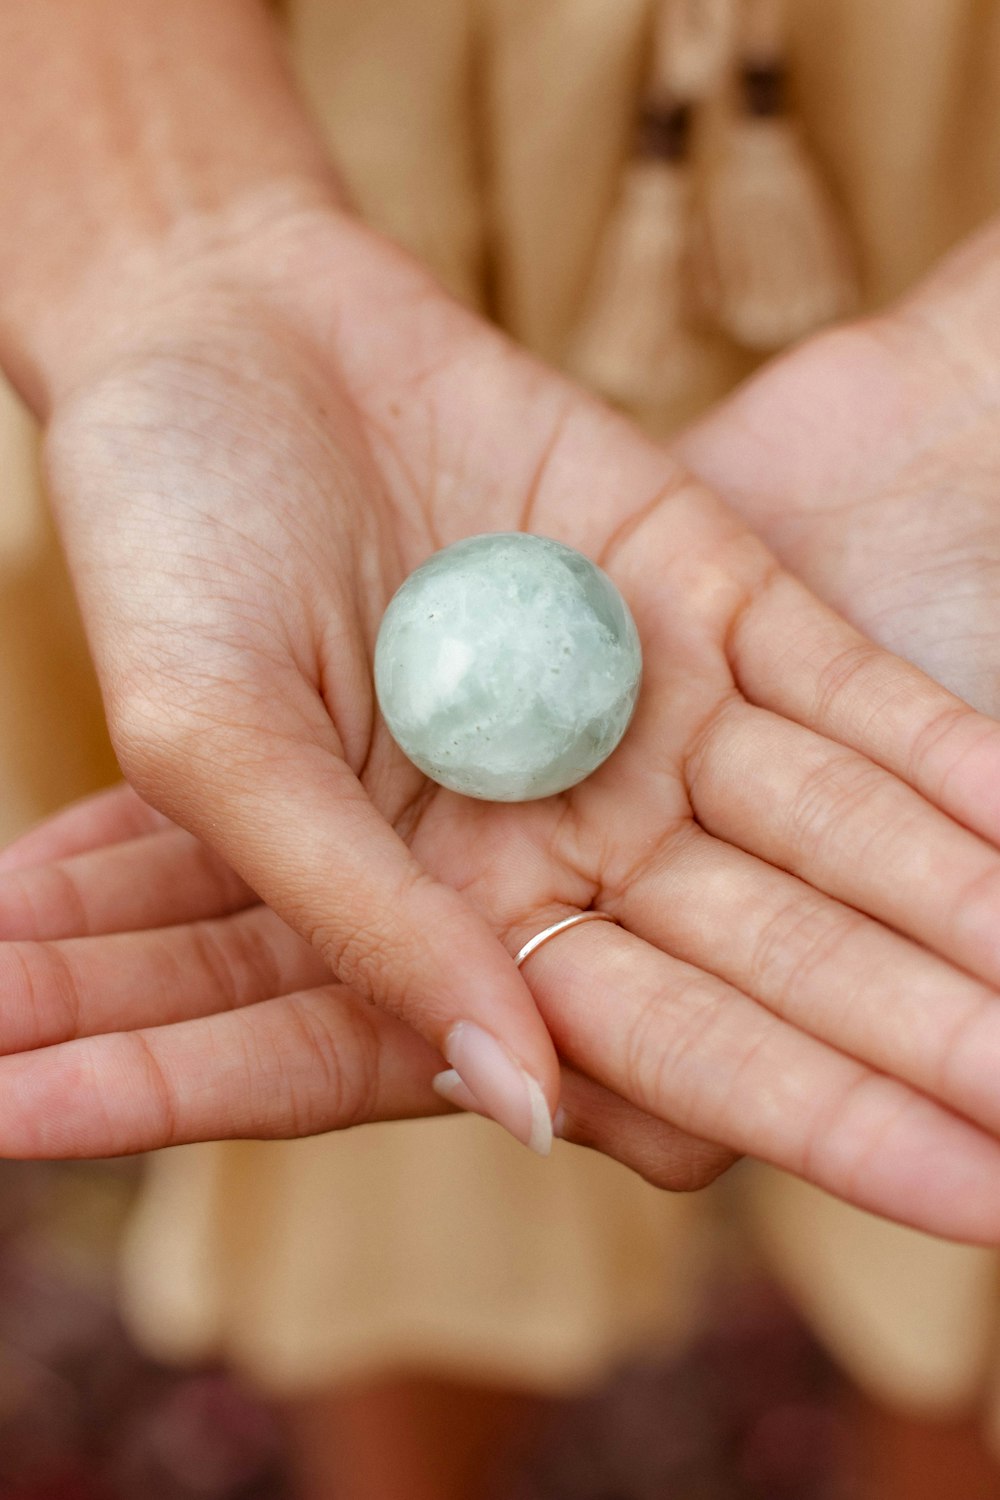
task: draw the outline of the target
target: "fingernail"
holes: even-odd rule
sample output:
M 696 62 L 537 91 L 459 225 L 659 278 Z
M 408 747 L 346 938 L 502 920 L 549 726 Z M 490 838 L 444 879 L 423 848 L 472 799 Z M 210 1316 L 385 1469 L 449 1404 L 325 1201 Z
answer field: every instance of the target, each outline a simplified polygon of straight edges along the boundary
M 553 1131 L 555 1138 L 562 1140 L 566 1138 L 566 1133 L 568 1121 L 565 1109 L 560 1105 L 557 1109 L 553 1118 Z
M 454 1068 L 438 1073 L 432 1080 L 432 1086 L 436 1093 L 449 1103 L 464 1110 L 482 1114 L 482 1107 Z
M 536 1153 L 546 1157 L 551 1150 L 553 1131 L 551 1114 L 540 1086 L 514 1059 L 502 1044 L 488 1032 L 473 1023 L 461 1022 L 453 1028 L 446 1041 L 444 1054 L 459 1080 L 473 1095 L 480 1108 Z

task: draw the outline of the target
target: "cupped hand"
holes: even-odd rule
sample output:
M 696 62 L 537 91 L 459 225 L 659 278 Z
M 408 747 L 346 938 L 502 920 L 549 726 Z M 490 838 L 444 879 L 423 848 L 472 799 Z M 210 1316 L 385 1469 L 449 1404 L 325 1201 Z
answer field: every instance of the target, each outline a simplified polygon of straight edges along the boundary
M 795 573 L 880 644 L 914 662 L 986 714 L 1000 715 L 1000 338 L 1000 221 L 961 247 L 902 301 L 878 316 L 819 337 L 770 366 L 706 417 L 677 446 L 678 455 L 724 495 Z
M 289 934 L 263 906 L 232 913 L 190 875 L 163 883 L 174 894 L 160 908 L 137 899 L 142 861 L 166 858 L 171 829 L 142 835 L 143 849 L 74 856 L 7 874 L 0 909 L 25 1000 L 5 1049 L 43 1048 L 0 1065 L 0 1143 L 15 1155 L 121 1151 L 208 1135 L 301 1133 L 343 1122 L 323 1101 L 332 1052 L 294 1022 L 274 1033 L 272 1000 L 336 976 L 411 1021 L 435 1047 L 474 1017 L 555 1095 L 554 1070 L 506 955 L 555 917 L 593 904 L 618 918 L 567 932 L 535 953 L 522 970 L 563 1057 L 582 1076 L 564 1128 L 656 1173 L 658 1121 L 701 1137 L 707 1175 L 733 1150 L 763 1156 L 871 1208 L 958 1236 L 992 1238 L 1000 1226 L 996 1001 L 1000 978 L 1000 732 L 917 670 L 875 648 L 796 583 L 726 507 L 653 444 L 448 301 L 412 263 L 359 229 L 307 214 L 280 227 L 266 256 L 212 296 L 186 280 L 143 335 L 57 410 L 50 450 L 59 510 L 123 766 L 144 797 L 197 836 L 304 938 L 289 968 L 272 956 Z M 647 666 L 637 717 L 621 747 L 591 779 L 562 796 L 517 807 L 474 803 L 427 785 L 400 757 L 373 710 L 368 667 L 378 617 L 396 583 L 432 549 L 471 532 L 520 527 L 561 538 L 603 563 L 631 602 Z M 205 987 L 178 985 L 208 919 L 214 921 Z M 172 983 L 149 984 L 144 962 L 167 943 Z M 229 940 L 251 954 L 254 980 L 233 981 Z M 352 1118 L 404 1112 L 373 1092 Z M 119 943 L 115 990 L 98 964 Z

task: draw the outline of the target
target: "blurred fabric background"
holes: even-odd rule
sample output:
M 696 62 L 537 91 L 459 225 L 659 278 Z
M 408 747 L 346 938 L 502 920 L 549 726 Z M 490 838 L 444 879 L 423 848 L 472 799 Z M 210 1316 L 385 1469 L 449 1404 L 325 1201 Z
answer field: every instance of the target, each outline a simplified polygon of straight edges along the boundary
M 115 1312 L 115 1250 L 139 1174 L 136 1162 L 69 1165 L 5 1164 L 0 1171 L 0 1498 L 6 1500 L 291 1500 L 293 1493 L 280 1409 L 270 1408 L 217 1367 L 178 1371 L 153 1363 L 135 1349 Z M 493 1490 L 502 1500 L 876 1500 L 871 1463 L 857 1401 L 781 1296 L 760 1273 L 735 1256 L 720 1268 L 712 1296 L 686 1349 L 669 1360 L 627 1366 L 607 1385 L 584 1399 L 553 1402 L 497 1463 Z
M 567 1157 L 558 1164 L 567 1186 L 546 1232 L 553 1250 L 538 1298 L 558 1307 L 582 1370 L 609 1369 L 590 1395 L 552 1395 L 498 1466 L 494 1491 L 510 1500 L 992 1500 L 1000 1481 L 972 1432 L 979 1415 L 997 1409 L 996 1258 L 882 1224 L 778 1176 L 741 1171 L 695 1205 L 650 1199 L 635 1182 Z M 428 261 L 460 296 L 495 308 L 515 335 L 549 358 L 559 358 L 622 174 L 641 83 L 646 0 L 364 0 L 290 0 L 286 6 L 296 69 L 364 213 Z M 120 1241 L 143 1175 L 136 1162 L 63 1166 L 5 1164 L 0 1173 L 0 1500 L 273 1500 L 294 1493 L 287 1415 L 276 1394 L 269 1406 L 216 1364 L 159 1365 L 136 1349 L 117 1314 Z M 843 205 L 863 270 L 863 306 L 876 307 L 914 280 L 948 244 L 1000 206 L 1000 11 L 992 0 L 804 0 L 795 7 L 791 54 L 803 128 Z M 145 1221 L 152 1250 L 131 1280 L 131 1310 L 161 1347 L 175 1334 L 195 1261 L 230 1255 L 245 1296 L 218 1298 L 215 1284 L 197 1288 L 199 1330 L 234 1355 L 254 1351 L 258 1382 L 274 1381 L 278 1292 L 301 1318 L 285 1330 L 283 1378 L 313 1378 L 316 1347 L 328 1334 L 331 1376 L 343 1355 L 338 1340 L 348 1319 L 370 1329 L 393 1287 L 327 1315 L 330 1288 L 354 1287 L 343 1261 L 315 1253 L 307 1285 L 295 1249 L 317 1244 L 317 1205 L 338 1210 L 354 1191 L 384 1238 L 393 1182 L 425 1146 L 420 1125 L 384 1136 L 383 1206 L 375 1201 L 368 1137 L 281 1147 L 281 1172 L 272 1147 L 219 1146 L 189 1159 L 188 1177 L 153 1163 Z M 38 493 L 34 432 L 0 386 L 0 839 L 116 775 L 69 588 Z M 405 1292 L 414 1297 L 418 1259 L 432 1292 L 445 1281 L 451 1313 L 466 1275 L 473 1375 L 498 1379 L 497 1350 L 523 1305 L 477 1304 L 475 1275 L 453 1261 L 452 1222 L 472 1219 L 486 1168 L 506 1175 L 505 1144 L 468 1125 L 467 1210 L 457 1210 L 451 1157 L 438 1245 L 407 1261 Z M 520 1207 L 508 1215 L 507 1238 L 483 1235 L 505 1268 L 541 1237 L 539 1200 L 526 1163 Z M 279 1224 L 290 1251 L 272 1305 L 262 1309 L 254 1224 Z M 659 1303 L 678 1324 L 656 1359 L 613 1353 Z M 712 340 L 709 399 L 727 389 L 754 361 L 731 341 Z M 524 1364 L 551 1391 L 552 1359 L 537 1323 Z M 427 1366 L 433 1370 L 453 1324 L 424 1317 Z M 193 1189 L 195 1165 L 229 1174 L 217 1201 Z M 879 1409 L 840 1377 L 801 1319 L 866 1390 L 887 1404 Z M 679 1257 L 700 1258 L 708 1219 L 712 1253 L 689 1293 Z M 197 1254 L 172 1258 L 164 1229 L 181 1227 Z M 473 72 L 481 26 L 489 35 L 488 72 Z M 681 409 L 656 413 L 657 431 L 676 425 Z

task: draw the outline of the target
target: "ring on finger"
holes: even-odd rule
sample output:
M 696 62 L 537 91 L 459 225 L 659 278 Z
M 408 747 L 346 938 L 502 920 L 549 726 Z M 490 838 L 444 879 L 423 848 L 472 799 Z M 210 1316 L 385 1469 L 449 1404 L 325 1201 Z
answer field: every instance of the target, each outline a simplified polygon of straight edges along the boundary
M 550 925 L 538 933 L 524 944 L 514 957 L 515 964 L 519 969 L 528 957 L 549 940 L 562 932 L 588 921 L 599 920 L 607 921 L 620 925 L 617 918 L 607 912 L 593 909 L 576 913 Z

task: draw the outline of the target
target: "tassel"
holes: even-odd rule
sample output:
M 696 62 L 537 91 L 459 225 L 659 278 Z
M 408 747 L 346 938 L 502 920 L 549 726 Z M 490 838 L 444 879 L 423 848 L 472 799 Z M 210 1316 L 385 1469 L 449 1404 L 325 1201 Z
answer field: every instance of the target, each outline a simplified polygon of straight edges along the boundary
M 689 363 L 698 356 L 697 340 L 688 334 L 689 314 L 685 272 L 690 243 L 692 184 L 690 171 L 676 143 L 688 128 L 688 110 L 679 105 L 671 116 L 647 117 L 646 131 L 664 141 L 672 136 L 676 144 L 665 153 L 645 152 L 627 165 L 619 200 L 606 227 L 580 321 L 570 345 L 566 364 L 573 374 L 611 400 L 631 410 L 668 403 L 690 378 Z
M 654 22 L 651 92 L 659 92 L 692 102 L 704 99 L 715 90 L 728 71 L 734 54 L 736 33 L 736 0 L 671 0 L 661 5 Z
M 781 11 L 777 0 L 748 0 L 744 13 L 743 57 L 739 72 L 740 108 L 726 128 L 721 149 L 707 172 L 700 205 L 697 266 L 701 295 L 714 320 L 739 344 L 760 352 L 777 349 L 854 310 L 858 295 L 845 229 L 815 162 L 785 110 L 785 75 L 781 60 Z
M 697 328 L 697 309 L 691 296 L 688 267 L 693 227 L 693 176 L 690 157 L 693 108 L 696 98 L 714 85 L 728 64 L 732 0 L 662 0 L 654 40 L 652 70 L 635 153 L 626 166 L 620 192 L 596 254 L 594 270 L 577 326 L 568 343 L 566 369 L 609 399 L 635 413 L 656 413 L 692 396 L 707 383 L 716 357 L 711 341 Z

